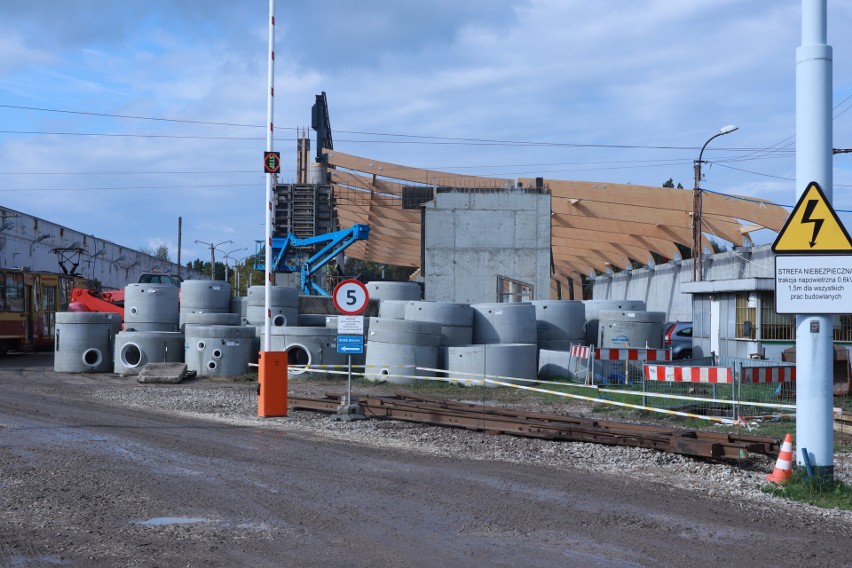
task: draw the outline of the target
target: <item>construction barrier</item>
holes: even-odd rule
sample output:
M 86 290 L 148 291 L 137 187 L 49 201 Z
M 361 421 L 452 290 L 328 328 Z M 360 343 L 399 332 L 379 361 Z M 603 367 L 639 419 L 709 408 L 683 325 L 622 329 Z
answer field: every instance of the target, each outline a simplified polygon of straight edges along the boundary
M 649 381 L 724 384 L 733 384 L 733 374 L 731 368 L 721 367 L 694 367 L 663 365 L 644 365 L 645 379 Z
M 796 366 L 778 366 L 776 367 L 742 367 L 740 376 L 742 382 L 755 384 L 786 383 L 796 382 Z
M 639 348 L 601 348 L 594 351 L 594 359 L 604 361 L 671 361 L 671 349 Z

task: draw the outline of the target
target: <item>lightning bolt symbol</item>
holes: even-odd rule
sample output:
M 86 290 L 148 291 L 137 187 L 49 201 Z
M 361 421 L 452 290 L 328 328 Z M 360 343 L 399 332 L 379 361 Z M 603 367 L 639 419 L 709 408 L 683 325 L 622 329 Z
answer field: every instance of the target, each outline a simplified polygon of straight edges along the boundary
M 824 222 L 824 219 L 812 219 L 811 216 L 818 203 L 818 200 L 814 199 L 812 200 L 808 200 L 802 219 L 802 223 L 814 223 L 812 238 L 809 244 L 811 248 L 815 247 L 817 236 Z

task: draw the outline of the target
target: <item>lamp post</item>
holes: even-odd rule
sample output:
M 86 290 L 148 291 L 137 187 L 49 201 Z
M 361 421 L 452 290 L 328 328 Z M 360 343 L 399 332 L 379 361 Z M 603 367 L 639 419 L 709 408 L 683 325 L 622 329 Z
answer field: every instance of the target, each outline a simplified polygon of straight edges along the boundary
M 694 162 L 694 176 L 692 230 L 693 281 L 699 281 L 703 280 L 702 259 L 702 214 L 703 200 L 700 186 L 701 178 L 701 165 L 704 151 L 709 143 L 716 138 L 721 136 L 738 130 L 738 126 L 733 125 L 729 125 L 720 129 L 720 131 L 711 137 L 705 142 L 700 151 L 698 160 Z
M 216 248 L 224 244 L 232 244 L 233 240 L 229 240 L 214 244 L 212 243 L 206 242 L 199 240 L 195 240 L 195 243 L 200 244 L 208 245 L 210 247 L 211 261 L 211 280 L 215 280 L 215 252 Z
M 225 253 L 224 258 L 225 256 L 225 280 L 226 284 L 229 280 L 228 265 L 228 260 L 232 253 L 240 251 L 247 250 L 247 247 L 240 247 L 242 248 L 235 249 L 229 252 Z

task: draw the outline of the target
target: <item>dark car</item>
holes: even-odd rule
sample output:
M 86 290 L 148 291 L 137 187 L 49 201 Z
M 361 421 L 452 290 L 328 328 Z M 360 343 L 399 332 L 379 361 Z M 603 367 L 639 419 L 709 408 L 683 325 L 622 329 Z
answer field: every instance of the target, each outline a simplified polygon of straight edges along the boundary
M 672 359 L 688 359 L 692 357 L 692 322 L 670 322 L 665 325 L 664 342 L 664 346 L 672 349 Z

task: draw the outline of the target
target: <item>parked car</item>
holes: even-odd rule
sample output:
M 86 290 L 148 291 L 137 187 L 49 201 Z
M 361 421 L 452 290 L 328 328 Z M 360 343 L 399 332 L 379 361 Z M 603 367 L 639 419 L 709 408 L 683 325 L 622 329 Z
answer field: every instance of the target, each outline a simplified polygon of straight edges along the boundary
M 672 348 L 672 359 L 688 359 L 692 357 L 692 322 L 670 322 L 665 325 L 664 344 L 666 348 Z

